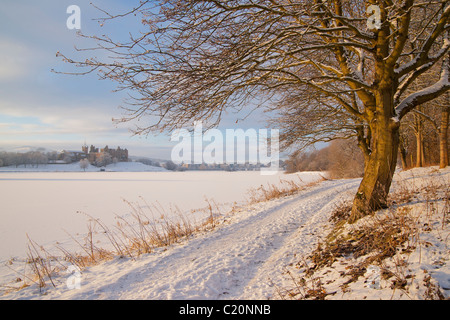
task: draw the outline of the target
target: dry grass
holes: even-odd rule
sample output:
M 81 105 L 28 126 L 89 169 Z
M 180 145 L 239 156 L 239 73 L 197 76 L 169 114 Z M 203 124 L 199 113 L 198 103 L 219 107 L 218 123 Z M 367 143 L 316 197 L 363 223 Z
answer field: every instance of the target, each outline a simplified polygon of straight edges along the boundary
M 33 282 L 37 283 L 40 290 L 46 286 L 46 278 L 50 281 L 53 286 L 55 286 L 52 277 L 54 271 L 51 262 L 55 259 L 50 256 L 46 250 L 28 237 L 27 234 L 28 242 L 28 250 L 27 257 L 28 255 L 27 264 L 31 265 L 32 273 L 34 276 Z M 41 256 L 45 253 L 45 257 Z
M 325 289 L 321 280 L 320 277 L 304 277 L 296 278 L 288 269 L 283 273 L 288 276 L 293 284 L 293 287 L 289 288 L 283 288 L 271 282 L 272 286 L 275 287 L 276 292 L 280 298 L 284 300 L 288 299 L 305 300 L 325 300 L 326 296 L 335 293 L 328 293 Z
M 28 281 L 37 284 L 40 290 L 48 285 L 55 286 L 54 276 L 57 272 L 66 271 L 69 266 L 74 266 L 81 272 L 86 268 L 117 257 L 121 257 L 135 259 L 141 255 L 151 253 L 156 249 L 172 245 L 188 238 L 195 233 L 215 229 L 223 220 L 217 218 L 223 216 L 219 205 L 212 199 L 205 198 L 206 206 L 192 211 L 192 213 L 199 213 L 208 218 L 194 224 L 179 208 L 165 208 L 157 202 L 149 205 L 144 199 L 140 198 L 140 202 L 136 203 L 123 200 L 129 206 L 129 214 L 125 216 L 116 216 L 116 224 L 109 228 L 104 222 L 85 213 L 79 212 L 87 217 L 87 232 L 81 240 L 67 233 L 73 242 L 82 251 L 78 252 L 66 249 L 60 244 L 56 245 L 56 249 L 63 255 L 58 258 L 50 255 L 46 249 L 29 238 L 27 265 L 31 266 L 30 270 L 19 273 L 21 285 L 6 290 L 16 290 L 29 286 Z M 280 180 L 280 185 L 271 184 L 266 187 L 262 186 L 258 188 L 250 190 L 248 203 L 252 204 L 293 195 L 320 182 L 306 184 L 299 178 L 298 182 L 286 180 Z M 228 214 L 233 214 L 240 211 L 241 207 L 235 203 Z
M 346 265 L 345 271 L 340 271 L 341 283 L 340 289 L 345 292 L 350 284 L 357 281 L 361 276 L 365 275 L 370 265 L 379 268 L 382 280 L 389 282 L 393 293 L 399 289 L 408 296 L 408 286 L 415 277 L 409 273 L 409 254 L 415 250 L 422 250 L 431 244 L 420 240 L 421 232 L 430 232 L 432 227 L 444 230 L 450 222 L 449 216 L 450 208 L 450 195 L 448 183 L 441 181 L 436 176 L 426 184 L 421 186 L 412 181 L 400 181 L 395 190 L 390 196 L 390 208 L 365 217 L 354 224 L 347 224 L 351 209 L 351 202 L 342 202 L 331 215 L 330 220 L 333 226 L 332 230 L 310 255 L 297 263 L 297 268 L 302 270 L 301 276 L 296 278 L 289 274 L 293 284 L 291 288 L 277 289 L 278 295 L 284 299 L 325 299 L 327 295 L 336 293 L 327 291 L 321 280 L 323 273 L 339 264 Z M 423 299 L 442 299 L 443 296 L 439 289 L 429 278 L 425 277 L 419 285 L 426 288 Z M 422 205 L 424 209 L 418 212 L 411 209 L 410 203 Z M 440 220 L 438 228 L 435 220 Z
M 50 285 L 56 287 L 54 277 L 56 273 L 67 270 L 68 266 L 74 266 L 81 271 L 90 266 L 118 257 L 134 259 L 141 255 L 150 253 L 157 248 L 169 246 L 189 237 L 196 232 L 209 230 L 215 228 L 219 222 L 216 217 L 221 214 L 219 206 L 215 201 L 206 199 L 207 206 L 196 211 L 202 211 L 208 218 L 194 225 L 179 208 L 171 208 L 168 212 L 158 203 L 149 206 L 142 198 L 142 203 L 133 203 L 123 200 L 130 207 L 130 212 L 126 217 L 116 216 L 116 224 L 111 228 L 100 220 L 84 213 L 88 219 L 87 232 L 84 237 L 80 239 L 68 234 L 72 241 L 81 251 L 77 252 L 66 249 L 58 243 L 55 248 L 63 255 L 58 257 L 52 255 L 43 247 L 28 237 L 28 250 L 26 264 L 27 268 L 20 272 L 10 268 L 19 274 L 16 286 L 3 286 L 5 292 L 22 289 L 32 283 L 36 284 L 41 289 Z
M 326 266 L 330 267 L 338 258 L 350 256 L 355 259 L 366 256 L 364 260 L 357 264 L 352 266 L 344 276 L 349 276 L 348 283 L 356 281 L 358 277 L 365 273 L 367 266 L 374 264 L 380 264 L 383 260 L 396 254 L 397 248 L 409 240 L 415 231 L 408 210 L 403 210 L 398 210 L 393 214 L 390 213 L 383 216 L 372 216 L 362 223 L 348 231 L 343 229 L 342 225 L 338 223 L 336 228 L 329 234 L 325 242 L 319 244 L 317 248 L 310 257 L 311 263 L 306 269 L 306 275 L 312 275 L 316 271 Z M 300 264 L 301 268 L 306 265 Z M 411 244 L 407 244 L 408 249 Z
M 291 180 L 284 180 L 280 179 L 280 185 L 270 184 L 266 186 L 262 185 L 257 188 L 250 189 L 249 194 L 249 202 L 250 204 L 262 202 L 289 196 L 296 194 L 301 191 L 309 188 L 316 184 L 327 179 L 323 176 L 321 176 L 321 180 L 306 184 L 302 181 L 300 177 L 298 178 L 298 182 Z

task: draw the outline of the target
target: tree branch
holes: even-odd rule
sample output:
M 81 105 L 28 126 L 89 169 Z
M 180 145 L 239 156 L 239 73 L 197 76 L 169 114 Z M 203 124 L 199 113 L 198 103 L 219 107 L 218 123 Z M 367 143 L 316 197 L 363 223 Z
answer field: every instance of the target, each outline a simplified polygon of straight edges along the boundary
M 434 84 L 428 87 L 413 93 L 408 96 L 397 106 L 395 110 L 397 119 L 400 120 L 409 112 L 417 106 L 424 103 L 434 99 L 445 92 L 450 89 L 450 57 L 447 56 L 443 61 L 441 73 L 440 80 Z

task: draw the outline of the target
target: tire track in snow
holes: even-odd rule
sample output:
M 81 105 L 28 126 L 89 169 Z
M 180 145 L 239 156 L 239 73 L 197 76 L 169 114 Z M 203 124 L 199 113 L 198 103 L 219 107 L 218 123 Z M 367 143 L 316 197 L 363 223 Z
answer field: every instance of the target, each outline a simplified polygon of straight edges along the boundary
M 77 292 L 71 291 L 60 292 L 60 298 L 75 299 L 263 299 L 273 294 L 269 279 L 280 279 L 283 267 L 292 262 L 294 253 L 306 254 L 312 250 L 317 242 L 321 227 L 327 220 L 337 200 L 348 190 L 355 191 L 360 180 L 340 180 L 324 182 L 287 199 L 280 199 L 259 204 L 262 209 L 238 213 L 230 219 L 228 224 L 221 225 L 214 231 L 199 235 L 180 245 L 176 245 L 161 253 L 144 256 L 135 261 L 124 261 L 116 260 L 91 268 L 83 277 L 83 285 Z

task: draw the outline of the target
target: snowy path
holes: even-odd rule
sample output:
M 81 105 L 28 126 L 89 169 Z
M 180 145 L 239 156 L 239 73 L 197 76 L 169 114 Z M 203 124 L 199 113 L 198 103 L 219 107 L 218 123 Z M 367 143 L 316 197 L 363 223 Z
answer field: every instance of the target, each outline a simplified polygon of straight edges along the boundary
M 182 244 L 175 245 L 167 250 L 144 256 L 135 261 L 124 259 L 117 259 L 85 270 L 82 275 L 81 288 L 69 290 L 64 284 L 49 290 L 45 296 L 37 296 L 33 298 L 56 299 L 267 299 L 275 293 L 269 278 L 278 284 L 283 282 L 282 270 L 284 266 L 297 261 L 293 254 L 305 255 L 313 249 L 336 202 L 349 191 L 351 195 L 355 191 L 360 180 L 340 180 L 323 182 L 292 197 L 256 204 L 250 209 L 237 213 L 213 231 L 198 235 Z M 18 297 L 22 295 L 19 290 Z

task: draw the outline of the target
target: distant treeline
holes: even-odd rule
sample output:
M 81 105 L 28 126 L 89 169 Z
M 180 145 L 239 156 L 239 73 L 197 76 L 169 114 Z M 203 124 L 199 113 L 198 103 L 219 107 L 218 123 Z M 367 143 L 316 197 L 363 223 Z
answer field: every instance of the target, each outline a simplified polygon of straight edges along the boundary
M 135 161 L 146 165 L 158 167 L 161 167 L 161 165 L 159 161 L 154 160 L 146 158 L 140 158 Z
M 287 161 L 286 159 L 286 170 L 288 173 L 305 171 L 328 171 L 331 178 L 351 178 L 360 177 L 363 175 L 364 165 L 364 159 L 362 153 L 354 140 L 335 140 L 330 143 L 330 145 L 322 149 L 305 152 L 297 152 L 291 155 Z
M 51 160 L 57 160 L 58 154 L 56 151 L 51 152 L 47 152 L 36 150 L 38 151 L 20 152 L 10 152 L 0 151 L 0 166 L 15 166 L 17 167 L 22 166 L 26 167 L 28 166 L 33 167 L 37 167 L 40 165 L 47 164 Z

